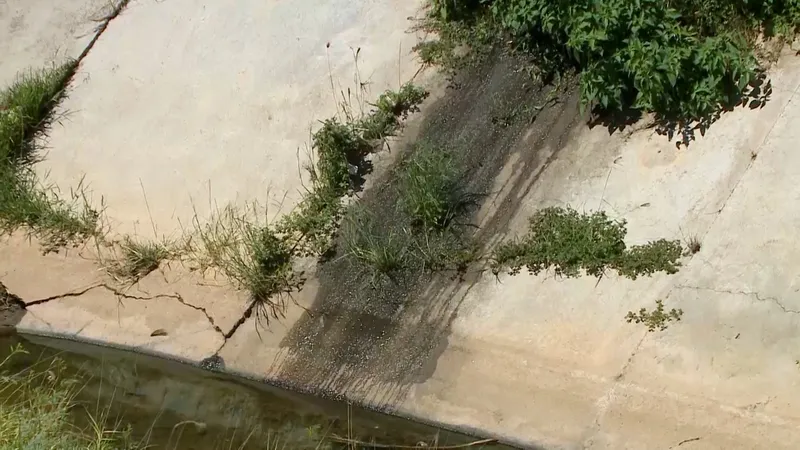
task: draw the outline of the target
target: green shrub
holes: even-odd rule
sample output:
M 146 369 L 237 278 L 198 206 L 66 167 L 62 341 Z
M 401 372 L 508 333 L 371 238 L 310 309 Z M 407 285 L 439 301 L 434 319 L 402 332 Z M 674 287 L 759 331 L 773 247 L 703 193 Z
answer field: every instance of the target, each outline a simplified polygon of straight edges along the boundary
M 495 274 L 507 268 L 511 274 L 518 274 L 523 266 L 535 275 L 550 268 L 557 276 L 576 277 L 583 271 L 598 278 L 604 275 L 607 269 L 616 270 L 620 275 L 635 279 L 640 276 L 663 272 L 670 274 L 677 272 L 682 251 L 679 241 L 657 240 L 644 245 L 627 248 L 624 239 L 627 233 L 624 221 L 612 221 L 603 211 L 584 215 L 570 208 L 550 207 L 539 211 L 529 219 L 529 232 L 521 239 L 500 244 L 494 252 L 492 265 Z

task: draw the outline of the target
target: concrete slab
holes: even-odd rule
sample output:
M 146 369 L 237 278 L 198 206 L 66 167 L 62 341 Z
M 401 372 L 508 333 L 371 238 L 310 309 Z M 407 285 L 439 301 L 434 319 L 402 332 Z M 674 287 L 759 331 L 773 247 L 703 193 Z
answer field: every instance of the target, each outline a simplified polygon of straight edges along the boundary
M 13 81 L 19 72 L 29 69 L 37 69 L 61 62 L 65 59 L 78 57 L 92 38 L 101 19 L 113 10 L 115 1 L 103 0 L 1 0 L 0 5 L 0 54 L 3 58 L 0 62 L 0 86 L 4 86 Z
M 332 116 L 342 101 L 341 92 L 350 89 L 353 109 L 410 79 L 419 67 L 411 50 L 417 40 L 408 17 L 416 15 L 424 0 L 353 2 L 348 0 L 287 2 L 274 0 L 240 2 L 233 10 L 227 3 L 191 0 L 158 1 L 144 0 L 132 2 L 105 32 L 91 53 L 84 60 L 62 109 L 71 112 L 63 127 L 54 127 L 49 140 L 51 152 L 37 170 L 62 187 L 74 186 L 84 174 L 97 202 L 104 197 L 113 231 L 152 236 L 151 218 L 161 234 L 172 234 L 189 225 L 196 211 L 203 218 L 216 205 L 257 201 L 283 201 L 284 211 L 300 199 L 309 132 L 320 120 Z M 364 89 L 362 93 L 353 77 L 357 72 Z

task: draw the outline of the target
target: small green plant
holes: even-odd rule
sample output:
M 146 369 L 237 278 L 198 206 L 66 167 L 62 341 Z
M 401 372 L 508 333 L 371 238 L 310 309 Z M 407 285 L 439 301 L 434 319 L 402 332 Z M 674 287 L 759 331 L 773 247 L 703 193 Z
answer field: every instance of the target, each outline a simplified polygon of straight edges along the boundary
M 403 231 L 380 225 L 370 211 L 363 207 L 356 205 L 351 208 L 344 220 L 343 227 L 343 236 L 347 254 L 360 264 L 366 271 L 372 274 L 373 281 L 382 276 L 392 277 L 395 272 L 403 268 L 406 264 L 408 254 L 407 245 L 407 237 Z
M 551 207 L 538 211 L 529 220 L 529 232 L 521 239 L 500 244 L 494 252 L 492 265 L 495 275 L 506 269 L 512 274 L 518 274 L 522 267 L 526 267 L 533 275 L 552 268 L 557 276 L 576 277 L 583 271 L 592 276 L 601 277 L 609 269 L 616 270 L 619 274 L 632 279 L 662 271 L 669 274 L 677 272 L 682 249 L 678 241 L 657 240 L 644 245 L 627 247 L 624 241 L 627 232 L 624 221 L 615 221 L 608 218 L 604 212 L 582 214 L 570 208 Z
M 118 245 L 120 253 L 119 258 L 111 261 L 107 267 L 108 273 L 120 282 L 135 282 L 157 269 L 162 262 L 176 255 L 172 243 L 165 241 L 142 241 L 126 236 Z
M 370 152 L 372 147 L 361 135 L 353 123 L 341 123 L 336 117 L 323 122 L 323 126 L 312 137 L 312 144 L 317 153 L 318 160 L 312 172 L 312 181 L 318 184 L 324 189 L 337 193 L 341 197 L 347 192 L 351 185 L 350 178 L 350 166 L 359 166 L 364 156 Z
M 626 321 L 629 323 L 643 324 L 647 327 L 649 332 L 653 332 L 657 330 L 663 331 L 667 329 L 669 322 L 680 321 L 683 314 L 683 310 L 674 308 L 669 311 L 665 311 L 662 300 L 656 300 L 656 307 L 653 311 L 649 311 L 645 308 L 642 308 L 636 313 L 629 311 L 626 316 Z
M 296 254 L 300 256 L 325 256 L 333 250 L 334 240 L 343 211 L 342 200 L 337 193 L 323 188 L 319 188 L 309 192 L 298 205 L 295 210 L 283 217 L 276 225 L 276 232 L 286 236 L 291 242 Z
M 194 221 L 195 232 L 188 244 L 190 254 L 203 272 L 213 268 L 220 271 L 239 288 L 249 292 L 253 301 L 258 318 L 268 322 L 270 318 L 279 316 L 285 308 L 285 299 L 283 295 L 302 286 L 302 281 L 292 268 L 293 249 L 287 239 L 275 231 L 266 220 L 259 218 L 257 212 L 259 208 L 255 205 L 248 210 L 243 211 L 230 206 L 216 213 L 202 226 L 196 217 Z
M 419 110 L 419 105 L 428 97 L 429 93 L 423 89 L 411 83 L 406 83 L 397 91 L 387 91 L 380 95 L 377 101 L 374 105 L 375 109 L 361 120 L 359 124 L 363 138 L 369 141 L 386 138 L 396 133 L 401 120 L 406 119 L 409 114 Z
M 423 145 L 418 147 L 402 168 L 401 196 L 400 203 L 412 220 L 414 224 L 426 229 L 441 229 L 447 226 L 454 217 L 467 206 L 472 196 L 462 190 L 461 175 L 450 152 L 427 145 Z
M 52 110 L 63 95 L 64 87 L 75 68 L 75 62 L 69 62 L 63 65 L 44 70 L 27 72 L 18 77 L 16 81 L 0 94 L 0 232 L 11 233 L 23 226 L 30 235 L 39 238 L 45 252 L 54 251 L 70 243 L 79 243 L 90 237 L 101 234 L 98 225 L 99 213 L 90 207 L 83 190 L 82 182 L 72 193 L 69 200 L 61 199 L 54 188 L 41 183 L 31 166 L 39 156 L 36 150 L 36 136 L 47 128 L 52 120 Z

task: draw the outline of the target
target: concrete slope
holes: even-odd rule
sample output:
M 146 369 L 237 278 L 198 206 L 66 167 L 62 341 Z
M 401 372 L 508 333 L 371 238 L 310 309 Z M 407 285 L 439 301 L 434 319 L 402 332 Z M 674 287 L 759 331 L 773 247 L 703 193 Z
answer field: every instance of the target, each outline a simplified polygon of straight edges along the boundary
M 530 447 L 577 449 L 791 449 L 800 441 L 798 310 L 795 246 L 799 230 L 800 127 L 800 60 L 787 51 L 770 73 L 774 89 L 764 108 L 740 108 L 726 115 L 688 148 L 677 146 L 648 128 L 633 127 L 610 135 L 604 127 L 587 128 L 577 113 L 573 97 L 499 133 L 490 119 L 496 96 L 505 101 L 519 93 L 503 89 L 510 78 L 525 86 L 508 66 L 491 67 L 464 90 L 439 89 L 405 132 L 409 140 L 438 120 L 455 135 L 471 139 L 487 152 L 504 151 L 477 223 L 496 241 L 523 233 L 529 215 L 544 206 L 569 204 L 580 210 L 603 210 L 628 222 L 630 244 L 661 238 L 700 238 L 702 250 L 684 259 L 680 273 L 631 280 L 614 277 L 558 279 L 546 274 L 493 277 L 487 272 L 472 273 L 463 281 L 446 276 L 432 278 L 419 297 L 391 308 L 375 305 L 327 310 L 318 307 L 331 299 L 330 280 L 312 275 L 283 317 L 267 325 L 243 316 L 249 298 L 224 283 L 169 262 L 130 288 L 116 285 L 99 270 L 91 248 L 45 256 L 21 234 L 0 245 L 0 281 L 27 305 L 18 330 L 101 342 L 160 354 L 317 394 L 348 399 L 385 410 L 500 437 Z M 329 41 L 334 79 L 346 80 L 354 70 L 349 45 L 363 46 L 361 73 L 373 81 L 371 99 L 382 87 L 398 85 L 396 61 L 410 60 L 406 18 L 417 6 L 392 2 L 246 2 L 234 10 L 222 4 L 176 0 L 168 2 L 135 1 L 109 28 L 86 59 L 65 108 L 75 111 L 69 122 L 53 131 L 50 156 L 40 168 L 67 185 L 85 171 L 96 193 L 105 195 L 117 231 L 147 232 L 150 220 L 142 186 L 159 231 L 168 232 L 193 214 L 190 198 L 207 205 L 209 179 L 216 201 L 264 199 L 270 183 L 294 196 L 299 184 L 294 151 L 306 140 L 309 124 L 334 112 L 325 46 Z M 623 320 L 627 311 L 653 306 L 658 298 L 686 313 L 666 331 L 653 333 Z M 401 64 L 400 80 L 411 78 L 418 68 Z
M 255 1 L 237 2 L 235 6 L 221 1 L 175 0 L 167 1 L 143 0 L 130 3 L 83 61 L 62 110 L 71 112 L 63 127 L 53 128 L 49 141 L 52 151 L 37 170 L 65 189 L 75 186 L 84 175 L 97 203 L 104 199 L 111 228 L 119 234 L 153 235 L 151 218 L 160 234 L 172 235 L 189 225 L 196 212 L 203 218 L 209 210 L 227 203 L 269 202 L 273 211 L 290 209 L 300 196 L 310 130 L 335 113 L 340 102 L 347 101 L 352 108 L 368 107 L 365 102 L 411 78 L 418 68 L 411 50 L 418 38 L 408 30 L 423 1 Z
M 29 69 L 40 69 L 55 63 L 63 62 L 67 58 L 77 58 L 94 36 L 96 28 L 108 14 L 113 11 L 115 2 L 104 0 L 3 0 L 0 4 L 0 70 L 0 87 L 12 82 L 19 73 Z

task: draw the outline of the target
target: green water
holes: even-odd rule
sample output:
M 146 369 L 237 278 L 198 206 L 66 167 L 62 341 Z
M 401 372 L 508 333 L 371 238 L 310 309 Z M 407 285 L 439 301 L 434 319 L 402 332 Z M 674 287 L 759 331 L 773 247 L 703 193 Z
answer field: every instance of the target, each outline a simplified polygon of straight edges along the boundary
M 81 407 L 95 415 L 102 414 L 107 422 L 129 424 L 135 437 L 147 441 L 153 449 L 258 449 L 345 448 L 342 438 L 386 445 L 416 446 L 425 443 L 429 447 L 459 445 L 475 441 L 479 438 L 441 430 L 404 419 L 358 408 L 342 403 L 294 393 L 272 386 L 201 369 L 177 362 L 141 354 L 66 340 L 27 336 L 0 338 L 0 358 L 4 358 L 13 344 L 21 343 L 29 353 L 13 359 L 7 370 L 20 370 L 56 357 L 64 361 L 67 376 L 76 378 L 82 385 L 78 398 Z M 509 448 L 497 445 L 482 445 L 470 448 Z

